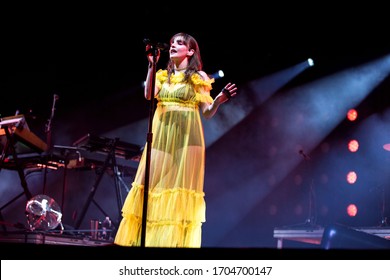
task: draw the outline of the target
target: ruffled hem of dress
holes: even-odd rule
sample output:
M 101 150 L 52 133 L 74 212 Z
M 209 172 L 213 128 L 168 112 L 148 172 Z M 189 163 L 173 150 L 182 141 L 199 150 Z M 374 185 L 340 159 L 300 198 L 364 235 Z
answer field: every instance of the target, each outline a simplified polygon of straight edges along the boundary
M 146 240 L 146 246 L 151 247 L 200 247 L 201 237 L 201 227 L 203 222 L 205 222 L 205 208 L 204 193 L 198 193 L 184 189 L 179 188 L 170 190 L 165 189 L 158 193 L 154 192 L 149 192 L 148 199 L 149 202 L 147 212 L 148 219 L 147 223 Z M 126 246 L 140 246 L 140 239 L 141 235 L 144 186 L 133 183 L 133 186 L 129 193 L 122 210 L 123 217 L 114 242 L 116 244 Z

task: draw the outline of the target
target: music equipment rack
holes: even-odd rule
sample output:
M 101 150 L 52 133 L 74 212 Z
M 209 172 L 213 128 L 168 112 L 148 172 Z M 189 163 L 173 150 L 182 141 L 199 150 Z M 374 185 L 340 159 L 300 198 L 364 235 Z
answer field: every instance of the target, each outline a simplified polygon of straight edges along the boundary
M 78 150 L 84 150 L 96 154 L 101 154 L 105 156 L 104 160 L 83 159 L 81 169 L 87 166 L 99 166 L 100 172 L 92 188 L 79 218 L 76 222 L 76 230 L 79 227 L 85 215 L 91 201 L 106 215 L 104 211 L 94 200 L 94 195 L 101 179 L 105 171 L 111 168 L 114 174 L 119 216 L 121 215 L 122 201 L 119 185 L 124 180 L 119 177 L 120 171 L 119 167 L 126 169 L 124 167 L 117 165 L 116 157 L 126 160 L 139 162 L 142 152 L 142 147 L 137 145 L 121 141 L 117 138 L 113 139 L 87 134 L 75 142 L 72 147 L 53 146 L 60 149 L 62 152 L 58 155 L 52 152 L 48 153 L 48 145 L 30 130 L 24 116 L 22 115 L 16 115 L 0 119 L 0 148 L 3 148 L 0 160 L 0 168 L 17 171 L 19 175 L 23 191 L 0 208 L 0 220 L 4 221 L 1 211 L 24 194 L 25 194 L 28 201 L 32 196 L 28 188 L 25 176 L 24 169 L 57 168 L 62 167 L 69 168 L 69 155 L 64 155 L 63 149 L 67 150 L 72 149 L 78 153 L 79 158 L 82 158 Z M 73 167 L 78 168 L 78 166 Z
M 105 137 L 88 134 L 85 135 L 73 143 L 73 146 L 92 152 L 103 153 L 101 154 L 108 155 L 113 151 L 116 157 L 119 157 L 128 160 L 128 159 L 136 161 L 139 161 L 140 156 L 142 152 L 142 148 L 138 145 L 129 143 L 116 139 L 115 144 L 114 151 L 112 150 L 112 145 L 113 139 Z
M 79 216 L 75 223 L 75 229 L 79 229 L 89 207 L 92 202 L 105 216 L 109 216 L 95 200 L 94 197 L 100 182 L 106 170 L 110 167 L 113 171 L 114 177 L 115 190 L 117 198 L 118 216 L 117 220 L 112 220 L 112 222 L 117 229 L 121 218 L 121 212 L 123 204 L 123 199 L 121 195 L 120 186 L 121 178 L 118 177 L 120 173 L 117 164 L 116 157 L 125 158 L 123 159 L 130 160 L 139 161 L 142 151 L 141 146 L 121 141 L 117 138 L 114 139 L 88 134 L 73 143 L 73 146 L 92 152 L 101 153 L 106 156 L 103 166 L 97 176 Z
M 17 162 L 12 155 L 10 155 L 4 158 L 3 162 L 0 162 L 0 167 L 9 170 L 16 170 L 20 167 L 24 169 L 41 169 L 46 168 L 57 169 L 65 166 L 65 161 L 64 157 L 55 154 L 29 153 L 22 154 L 17 154 Z
M 25 119 L 24 115 L 16 115 L 13 116 L 1 118 L 0 125 L 0 134 L 2 150 L 0 161 L 0 167 L 3 168 L 3 167 L 7 168 L 12 165 L 13 169 L 17 171 L 20 179 L 23 190 L 20 194 L 16 196 L 0 208 L 0 220 L 4 221 L 1 211 L 24 194 L 28 200 L 32 198 L 32 195 L 28 188 L 24 172 L 23 166 L 18 157 L 19 150 L 29 150 L 38 153 L 42 153 L 48 149 L 47 144 L 32 132 L 31 132 Z M 8 165 L 11 161 L 13 164 Z M 5 231 L 7 229 L 3 226 Z M 17 144 L 21 144 L 18 147 Z

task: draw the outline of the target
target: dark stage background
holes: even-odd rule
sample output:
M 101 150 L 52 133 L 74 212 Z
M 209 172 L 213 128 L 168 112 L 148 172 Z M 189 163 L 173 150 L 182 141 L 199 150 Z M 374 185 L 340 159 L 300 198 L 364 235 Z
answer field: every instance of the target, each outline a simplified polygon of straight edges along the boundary
M 215 118 L 205 121 L 207 152 L 205 187 L 207 207 L 207 220 L 203 228 L 203 247 L 275 248 L 274 227 L 303 226 L 309 216 L 314 224 L 324 226 L 334 223 L 357 227 L 378 226 L 389 213 L 390 152 L 383 147 L 390 142 L 390 45 L 384 9 L 362 7 L 344 10 L 339 7 L 323 6 L 314 7 L 287 7 L 269 8 L 233 7 L 226 10 L 196 7 L 197 12 L 177 11 L 171 7 L 109 8 L 92 6 L 81 9 L 73 7 L 49 8 L 43 12 L 18 7 L 10 9 L 2 25 L 1 93 L 0 110 L 1 117 L 24 114 L 31 130 L 43 140 L 48 140 L 44 130 L 52 113 L 53 99 L 57 96 L 51 127 L 52 146 L 74 147 L 74 142 L 87 134 L 116 139 L 142 147 L 146 139 L 149 104 L 143 97 L 143 83 L 147 69 L 143 39 L 147 38 L 159 42 L 169 42 L 170 37 L 177 32 L 188 32 L 198 40 L 206 72 L 211 74 L 222 68 L 226 76 L 216 80 L 212 94 L 216 96 L 226 83 L 233 82 L 239 86 L 239 96 L 223 106 Z M 98 169 L 81 168 L 50 170 L 45 174 L 43 169 L 27 170 L 26 180 L 33 195 L 45 193 L 55 199 L 63 208 L 63 224 L 70 229 L 75 225 L 98 174 Z M 110 169 L 105 171 L 94 198 L 98 206 L 91 202 L 80 229 L 89 229 L 89 221 L 94 218 L 102 220 L 107 213 L 115 223 L 119 222 L 118 198 L 113 174 Z M 0 171 L 0 201 L 3 205 L 23 190 L 17 172 L 3 167 Z M 24 212 L 26 200 L 24 195 L 0 211 L 8 224 L 26 223 Z M 137 166 L 137 161 L 118 158 L 121 174 L 119 189 L 123 199 L 126 195 Z M 360 172 L 357 188 L 345 184 L 345 172 L 355 168 Z M 347 152 L 346 143 L 351 137 L 358 137 L 361 147 L 356 156 Z M 84 159 L 102 163 L 107 155 L 79 150 Z M 344 118 L 350 107 L 358 108 L 360 118 L 352 125 Z M 358 216 L 346 216 L 346 207 L 350 202 L 359 206 Z M 78 159 L 78 154 L 68 149 L 54 148 L 53 153 L 61 156 L 70 152 L 71 159 Z M 310 57 L 315 65 L 299 72 L 293 71 Z M 169 54 L 163 52 L 158 68 L 164 68 Z M 312 247 L 308 244 L 287 242 L 286 247 Z

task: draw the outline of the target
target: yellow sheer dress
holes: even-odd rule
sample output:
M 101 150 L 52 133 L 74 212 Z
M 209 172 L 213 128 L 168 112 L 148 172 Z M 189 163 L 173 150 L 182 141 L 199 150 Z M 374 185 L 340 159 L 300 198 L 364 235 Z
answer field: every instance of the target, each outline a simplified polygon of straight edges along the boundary
M 189 83 L 183 82 L 184 74 L 178 73 L 171 76 L 170 83 L 167 82 L 168 74 L 166 70 L 159 70 L 156 74 L 156 85 L 161 89 L 156 97 L 157 104 L 153 119 L 152 131 L 153 135 L 150 164 L 147 221 L 145 236 L 145 247 L 201 247 L 201 227 L 205 220 L 206 208 L 203 189 L 204 183 L 205 153 L 204 133 L 198 106 L 200 102 L 213 103 L 210 93 L 214 79 L 204 80 L 197 74 L 193 74 Z M 114 243 L 123 246 L 141 246 L 142 218 L 146 156 L 147 147 L 145 146 L 132 186 L 127 196 L 122 209 L 122 219 L 115 237 Z

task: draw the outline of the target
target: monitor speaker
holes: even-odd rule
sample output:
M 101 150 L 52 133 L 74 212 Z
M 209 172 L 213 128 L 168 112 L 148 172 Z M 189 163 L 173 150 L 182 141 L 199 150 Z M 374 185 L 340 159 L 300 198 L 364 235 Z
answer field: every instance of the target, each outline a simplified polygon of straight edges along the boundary
M 390 240 L 385 238 L 354 229 L 345 226 L 339 225 L 328 225 L 324 230 L 321 242 L 321 247 L 325 249 L 390 249 Z

